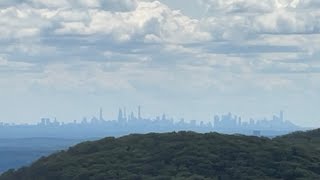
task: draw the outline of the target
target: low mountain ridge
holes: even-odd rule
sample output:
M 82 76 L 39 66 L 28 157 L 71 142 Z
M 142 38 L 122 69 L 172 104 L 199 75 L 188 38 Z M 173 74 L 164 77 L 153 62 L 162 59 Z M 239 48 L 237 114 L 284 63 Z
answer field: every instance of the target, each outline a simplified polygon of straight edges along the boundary
M 30 166 L 19 169 L 15 171 L 11 170 L 0 176 L 0 180 L 67 180 L 71 179 L 78 180 L 146 179 L 224 179 L 286 179 L 290 180 L 297 179 L 320 179 L 320 130 L 305 132 L 300 132 L 272 139 L 261 137 L 252 137 L 240 135 L 224 135 L 216 133 L 210 133 L 202 134 L 191 132 L 178 132 L 159 134 L 152 133 L 144 135 L 135 134 L 118 138 L 109 137 L 98 141 L 85 142 L 50 156 L 41 158 Z M 306 141 L 304 137 L 308 137 Z

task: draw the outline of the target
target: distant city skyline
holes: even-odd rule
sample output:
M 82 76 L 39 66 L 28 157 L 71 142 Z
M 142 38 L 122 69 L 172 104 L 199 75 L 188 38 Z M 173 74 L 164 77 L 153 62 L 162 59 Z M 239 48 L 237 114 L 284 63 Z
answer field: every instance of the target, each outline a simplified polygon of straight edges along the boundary
M 160 115 L 164 113 L 176 119 L 183 118 L 190 120 L 195 119 L 200 121 L 209 122 L 215 114 L 226 114 L 230 112 L 238 115 L 244 118 L 245 121 L 249 121 L 250 118 L 259 119 L 263 119 L 270 116 L 270 114 L 275 114 L 279 112 L 279 108 L 272 111 L 262 110 L 257 112 L 253 112 L 245 113 L 236 109 L 246 109 L 246 107 L 234 107 L 229 110 L 222 110 L 225 108 L 216 108 L 219 110 L 215 110 L 209 111 L 209 107 L 202 108 L 198 106 L 191 106 L 194 112 L 186 111 L 182 112 L 176 111 L 174 107 L 170 106 L 163 108 L 158 109 L 153 107 L 145 106 L 141 105 L 143 112 L 146 117 L 150 118 L 156 115 Z M 99 106 L 92 108 L 93 107 L 87 108 L 84 106 L 76 113 L 74 108 L 67 107 L 70 108 L 70 112 L 66 111 L 66 109 L 59 111 L 57 110 L 50 112 L 51 110 L 46 108 L 49 106 L 44 106 L 38 110 L 43 112 L 39 112 L 33 113 L 33 115 L 28 118 L 24 117 L 24 113 L 17 109 L 13 109 L 12 112 L 16 111 L 20 113 L 12 113 L 8 119 L 2 118 L 0 113 L 0 122 L 15 123 L 29 123 L 34 124 L 38 122 L 41 117 L 47 117 L 56 118 L 60 121 L 67 122 L 71 122 L 77 119 L 82 119 L 83 117 L 100 116 L 100 110 L 97 110 Z M 300 119 L 306 119 L 306 117 L 298 118 L 294 114 L 297 112 L 292 113 L 285 110 L 283 110 L 290 121 L 302 127 L 306 127 L 315 128 L 320 126 L 317 125 L 318 121 L 314 120 L 309 121 L 309 123 L 300 123 L 303 121 Z M 117 108 L 113 107 L 106 108 L 103 106 L 99 107 L 103 110 L 103 116 L 109 119 L 115 119 L 118 115 Z M 127 106 L 121 105 L 117 107 L 126 108 L 127 113 L 137 112 L 138 106 L 136 105 Z M 307 120 L 303 122 L 308 122 Z
M 60 123 L 65 123 L 76 122 L 78 123 L 85 119 L 88 120 L 95 121 L 93 120 L 107 121 L 111 121 L 116 120 L 120 121 L 122 119 L 130 119 L 130 117 L 141 119 L 145 118 L 147 119 L 151 119 L 155 117 L 159 117 L 164 115 L 169 116 L 173 119 L 176 119 L 176 121 L 183 119 L 188 122 L 189 121 L 206 122 L 206 123 L 215 121 L 217 116 L 220 116 L 216 113 L 211 113 L 212 115 L 206 119 L 192 118 L 178 117 L 174 115 L 163 112 L 164 113 L 158 113 L 154 115 L 149 115 L 151 114 L 143 110 L 141 105 L 137 105 L 135 109 L 129 109 L 125 106 L 119 107 L 117 112 L 113 112 L 114 116 L 113 117 L 109 116 L 110 117 L 106 116 L 104 109 L 101 106 L 96 112 L 96 114 L 86 116 L 86 115 L 82 116 L 82 118 L 78 119 L 73 118 L 65 121 L 63 120 L 59 120 Z M 237 118 L 240 118 L 241 121 L 249 123 L 252 119 L 260 120 L 264 120 L 268 119 L 268 116 L 263 116 L 252 118 L 254 117 L 246 117 L 244 118 L 240 115 L 236 115 Z M 8 121 L 1 121 L 0 119 L 0 122 L 8 124 L 36 124 L 40 122 L 38 120 L 34 120 L 30 122 L 26 121 L 18 123 L 16 123 Z M 279 119 L 281 119 L 281 121 L 291 121 L 286 117 L 288 119 L 284 119 L 284 112 L 285 111 L 281 110 L 274 114 L 278 114 Z M 57 116 L 53 115 L 49 116 L 43 116 L 37 119 L 54 119 L 54 121 L 58 121 L 58 120 Z M 233 114 L 233 112 L 229 111 L 230 112 L 220 113 L 223 114 Z M 277 119 L 277 115 L 273 115 L 273 120 Z M 145 113 L 145 117 L 143 117 L 143 113 Z
M 83 117 L 82 119 L 74 120 L 71 122 L 64 122 L 57 120 L 57 118 L 44 117 L 36 124 L 29 124 L 25 123 L 21 124 L 13 124 L 2 122 L 0 122 L 0 137 L 5 138 L 37 137 L 66 138 L 94 138 L 108 136 L 121 136 L 134 133 L 167 132 L 178 131 L 214 132 L 233 134 L 240 134 L 272 137 L 285 134 L 299 130 L 306 130 L 307 128 L 297 126 L 285 118 L 283 110 L 277 114 L 273 115 L 271 119 L 267 118 L 259 119 L 250 119 L 246 121 L 240 116 L 230 113 L 214 116 L 209 121 L 205 121 L 194 119 L 187 120 L 184 118 L 175 119 L 165 114 L 148 118 L 143 116 L 141 106 L 137 106 L 136 111 L 127 112 L 126 107 L 119 108 L 117 117 L 113 118 L 108 118 L 104 117 L 103 109 L 101 107 L 94 117 Z

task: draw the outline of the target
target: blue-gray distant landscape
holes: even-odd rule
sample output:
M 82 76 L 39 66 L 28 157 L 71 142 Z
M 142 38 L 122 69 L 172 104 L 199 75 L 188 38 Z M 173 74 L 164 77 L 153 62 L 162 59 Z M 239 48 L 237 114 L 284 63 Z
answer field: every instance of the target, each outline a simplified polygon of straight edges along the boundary
M 54 138 L 46 138 L 36 137 L 34 138 L 0 138 L 0 173 L 1 173 L 9 169 L 15 168 L 19 168 L 19 167 L 28 165 L 43 156 L 48 156 L 48 155 L 61 150 L 66 149 L 71 146 L 86 140 L 84 139 L 76 139 Z
M 191 131 L 203 133 L 213 132 L 217 132 L 229 134 L 243 134 L 251 136 L 265 136 L 271 138 L 281 135 L 300 130 L 306 130 L 306 128 L 300 127 L 285 119 L 283 110 L 278 114 L 274 115 L 269 119 L 266 118 L 258 120 L 251 119 L 243 121 L 241 117 L 229 113 L 221 116 L 215 115 L 211 120 L 207 121 L 187 120 L 183 119 L 175 120 L 163 114 L 154 118 L 144 118 L 141 111 L 141 107 L 139 105 L 135 114 L 134 112 L 127 113 L 126 109 L 119 109 L 117 119 L 104 119 L 102 107 L 97 115 L 89 119 L 85 118 L 68 123 L 60 122 L 57 119 L 43 118 L 36 124 L 11 124 L 0 122 L 0 172 L 2 171 L 27 165 L 39 158 L 67 148 L 83 141 L 94 140 L 106 137 L 113 136 L 117 137 L 137 133 L 141 134 L 153 132 L 162 133 L 176 131 Z
M 43 118 L 36 124 L 11 124 L 0 122 L 0 137 L 5 138 L 31 138 L 35 137 L 58 138 L 78 139 L 101 138 L 107 136 L 117 136 L 117 137 L 134 133 L 162 132 L 181 131 L 210 132 L 214 131 L 217 132 L 229 134 L 236 134 L 236 133 L 249 135 L 273 137 L 275 136 L 282 135 L 299 130 L 306 130 L 307 128 L 295 125 L 284 117 L 284 112 L 280 110 L 279 114 L 274 115 L 270 118 L 257 119 L 257 120 L 252 119 L 247 120 L 243 119 L 239 116 L 229 113 L 220 116 L 216 115 L 210 119 L 201 121 L 197 120 L 174 119 L 163 114 L 152 118 L 146 118 L 142 116 L 141 111 L 140 105 L 137 109 L 136 113 L 133 112 L 127 113 L 125 108 L 123 109 L 119 109 L 117 118 L 109 119 L 104 118 L 102 108 L 97 115 L 89 119 L 85 117 L 79 120 L 75 120 L 70 123 L 60 122 L 55 118 Z

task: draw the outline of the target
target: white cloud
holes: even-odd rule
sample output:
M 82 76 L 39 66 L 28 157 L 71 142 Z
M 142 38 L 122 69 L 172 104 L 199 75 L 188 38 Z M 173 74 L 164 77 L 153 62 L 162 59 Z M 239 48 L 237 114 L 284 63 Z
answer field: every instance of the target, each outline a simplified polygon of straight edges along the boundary
M 41 28 L 45 27 L 46 23 L 42 19 L 37 16 L 37 14 L 32 11 L 25 10 L 19 9 L 15 7 L 7 7 L 9 8 L 1 9 L 0 12 L 0 29 L 1 33 L 0 35 L 0 39 L 21 38 L 31 37 L 36 36 L 40 33 L 41 29 Z
M 294 12 L 282 11 L 276 11 L 276 12 L 264 15 L 262 15 L 254 19 L 254 24 L 257 31 L 263 33 L 303 33 L 307 34 L 310 33 L 320 33 L 320 24 L 319 17 L 320 19 L 320 14 L 310 13 L 305 13 L 303 14 Z
M 300 9 L 311 8 L 317 6 L 319 6 L 320 4 L 317 0 L 200 0 L 200 1 L 203 5 L 207 6 L 208 11 L 214 13 L 214 11 L 220 11 L 226 13 L 259 13 L 257 14 L 264 13 L 268 13 L 276 11 L 280 9 Z
M 113 13 L 108 11 L 92 10 L 87 11 L 87 14 L 90 20 L 86 21 L 87 18 L 79 21 L 63 22 L 61 23 L 61 27 L 55 31 L 59 34 L 86 34 L 84 35 L 101 34 L 112 35 L 117 40 L 121 42 L 125 41 L 129 41 L 136 38 L 143 38 L 149 42 L 153 40 L 158 43 L 160 40 L 175 43 L 210 40 L 210 34 L 200 29 L 198 20 L 191 19 L 177 11 L 173 11 L 166 6 L 156 1 L 154 2 L 139 2 L 135 10 L 127 12 L 123 12 Z
M 312 0 L 301 1 L 299 0 L 202 0 L 201 2 L 208 8 L 207 18 L 204 19 L 204 23 L 210 25 L 209 27 L 214 27 L 220 29 L 226 34 L 229 32 L 233 35 L 235 33 L 229 30 L 235 29 L 245 34 L 248 32 L 252 34 L 255 33 L 303 33 L 307 34 L 312 33 L 320 33 L 320 14 L 316 8 L 320 3 Z M 227 23 L 221 23 L 223 22 L 229 22 Z
M 64 8 L 62 9 L 69 8 L 95 8 L 102 9 L 110 11 L 129 11 L 135 8 L 138 1 L 134 0 L 57 0 L 53 1 L 47 0 L 25 0 L 24 2 L 29 5 L 33 7 L 40 8 L 50 8 L 48 9 L 57 8 Z
M 182 14 L 178 11 L 175 11 L 157 1 L 151 2 L 123 0 L 119 1 L 108 0 L 106 1 L 88 1 L 84 0 L 80 1 L 63 0 L 57 1 L 42 1 L 34 0 L 31 2 L 26 2 L 20 6 L 14 6 L 3 9 L 0 12 L 1 21 L 0 19 L 2 33 L 0 37 L 5 38 L 21 38 L 38 36 L 42 33 L 46 34 L 67 35 L 106 35 L 120 42 L 126 42 L 132 40 L 139 40 L 147 42 L 158 42 L 162 41 L 174 43 L 178 43 L 204 41 L 211 39 L 211 34 L 201 29 L 199 21 L 188 17 Z M 80 2 L 81 6 L 77 6 Z M 129 11 L 124 11 L 125 8 Z
M 209 12 L 213 13 L 217 11 L 220 12 L 238 12 L 242 13 L 255 12 L 261 13 L 262 12 L 269 12 L 273 10 L 275 5 L 271 0 L 201 0 L 201 3 L 206 6 Z

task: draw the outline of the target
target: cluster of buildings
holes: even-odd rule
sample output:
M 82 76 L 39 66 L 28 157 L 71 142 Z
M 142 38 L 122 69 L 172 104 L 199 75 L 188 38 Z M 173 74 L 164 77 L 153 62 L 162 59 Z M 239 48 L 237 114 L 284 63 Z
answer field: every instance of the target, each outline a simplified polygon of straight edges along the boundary
M 59 122 L 57 119 L 43 118 L 41 120 L 38 124 L 34 125 L 23 124 L 19 125 L 0 123 L 0 137 L 6 132 L 10 134 L 15 133 L 14 135 L 20 134 L 25 137 L 31 136 L 38 137 L 60 137 L 60 136 L 73 138 L 84 137 L 92 137 L 119 136 L 134 133 L 162 132 L 181 131 L 212 132 L 229 133 L 233 134 L 236 133 L 250 135 L 254 135 L 275 136 L 298 130 L 301 130 L 301 128 L 284 119 L 284 116 L 282 110 L 278 115 L 274 115 L 271 120 L 265 119 L 244 121 L 239 117 L 230 113 L 219 116 L 214 116 L 213 120 L 207 122 L 194 120 L 188 121 L 181 119 L 176 121 L 172 118 L 168 118 L 165 114 L 152 118 L 143 118 L 141 112 L 141 107 L 139 106 L 136 114 L 132 112 L 128 114 L 125 108 L 119 110 L 117 119 L 113 120 L 104 120 L 102 107 L 100 110 L 98 117 L 93 117 L 90 119 L 84 118 L 80 121 L 74 121 L 70 123 Z
M 242 121 L 242 117 L 234 116 L 230 113 L 220 116 L 222 117 L 216 116 L 214 118 L 214 129 L 224 131 L 233 131 L 249 129 L 257 131 L 258 130 L 264 131 L 273 130 L 292 131 L 298 129 L 298 127 L 289 121 L 284 119 L 284 115 L 283 111 L 280 111 L 279 115 L 275 115 L 269 120 L 265 118 L 260 120 L 257 120 L 251 119 L 248 121 Z

